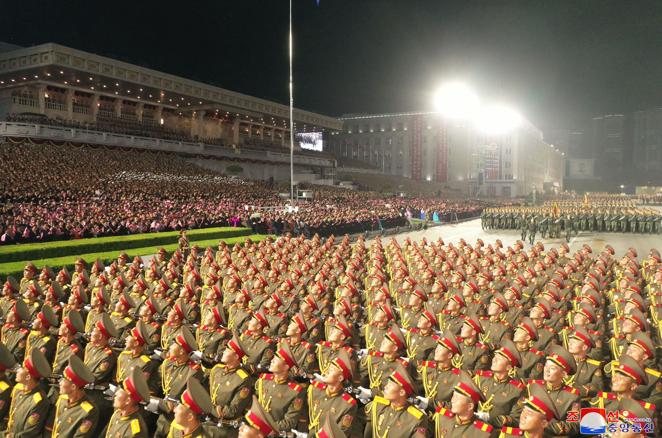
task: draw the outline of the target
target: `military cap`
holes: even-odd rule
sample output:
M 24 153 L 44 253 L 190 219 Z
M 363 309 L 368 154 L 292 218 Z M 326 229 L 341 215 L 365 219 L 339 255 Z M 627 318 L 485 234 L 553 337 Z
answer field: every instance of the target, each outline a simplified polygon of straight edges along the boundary
M 96 299 L 101 303 L 105 305 L 109 304 L 111 299 L 110 294 L 107 287 L 103 286 L 96 289 L 95 294 Z
M 143 305 L 144 305 L 149 308 L 149 309 L 153 315 L 159 315 L 163 312 L 163 307 L 161 305 L 158 300 L 153 299 L 151 295 L 144 301 Z
M 459 381 L 454 388 L 454 391 L 471 399 L 475 406 L 478 406 L 478 403 L 485 401 L 485 396 L 481 390 L 466 372 L 461 372 Z
M 647 354 L 649 358 L 655 358 L 655 346 L 650 337 L 644 332 L 637 332 L 632 334 L 631 340 L 629 341 L 629 345 L 635 345 L 643 350 Z
M 50 305 L 44 304 L 40 312 L 38 312 L 36 316 L 46 328 L 54 327 L 58 327 L 58 319 L 55 313 Z
M 618 417 L 621 422 L 629 424 L 642 424 L 640 419 L 651 418 L 651 422 L 655 421 L 651 416 L 651 411 L 647 410 L 643 402 L 630 398 L 623 398 L 619 400 L 618 407 L 619 417 Z
M 461 308 L 466 307 L 466 302 L 462 294 L 460 293 L 454 293 L 449 299 L 457 303 Z
M 401 387 L 405 390 L 407 396 L 410 396 L 415 393 L 416 387 L 413 379 L 405 368 L 398 361 L 392 372 L 389 377 L 389 379 Z
M 121 288 L 125 288 L 129 286 L 129 282 L 126 278 L 122 273 L 119 273 L 116 278 L 116 282 L 118 283 Z
M 587 332 L 585 328 L 580 326 L 575 326 L 573 331 L 569 336 L 569 338 L 576 339 L 582 342 L 590 348 L 593 348 L 595 345 L 591 335 Z
M 630 303 L 636 306 L 639 310 L 643 311 L 645 309 L 645 305 L 644 300 L 640 294 L 638 293 L 632 293 L 625 301 L 625 303 Z
M 83 270 L 79 273 L 78 278 L 81 283 L 86 285 L 89 284 L 89 276 L 86 270 Z
M 193 377 L 190 377 L 187 382 L 187 389 L 182 393 L 181 400 L 182 404 L 186 406 L 197 415 L 206 415 L 211 413 L 213 409 L 213 405 L 209 394 L 197 378 Z
M 235 333 L 232 337 L 227 343 L 227 347 L 231 349 L 234 353 L 238 355 L 240 360 L 247 355 L 246 350 L 240 338 Z
M 89 300 L 87 293 L 86 293 L 84 288 L 82 285 L 78 285 L 72 289 L 72 295 L 79 301 L 84 304 L 88 304 Z
M 258 311 L 259 312 L 255 312 L 252 314 L 252 318 L 253 318 L 259 322 L 262 328 L 269 327 L 269 325 L 268 321 L 263 313 Z
M 85 260 L 83 258 L 79 257 L 75 260 L 74 265 L 85 266 L 83 267 L 87 266 L 87 264 Z
M 593 306 L 600 306 L 602 303 L 602 299 L 599 292 L 598 292 L 594 289 L 591 288 L 583 292 L 581 296 L 582 300 L 584 298 L 590 301 Z
M 335 358 L 333 359 L 332 364 L 339 368 L 342 372 L 345 380 L 345 382 L 351 383 L 354 377 L 352 363 L 348 353 L 345 349 L 339 349 Z
M 125 251 L 121 251 L 117 259 L 119 260 L 123 260 L 128 261 L 130 259 L 128 255 Z
M 145 323 L 140 319 L 136 324 L 130 331 L 130 335 L 137 341 L 139 345 L 144 345 L 147 341 L 149 336 L 146 326 L 145 328 Z
M 127 309 L 131 309 L 136 307 L 136 304 L 134 299 L 125 291 L 120 294 L 120 295 L 118 299 L 118 302 L 123 304 Z
M 167 292 L 167 291 L 171 289 L 172 286 L 169 280 L 164 276 L 159 279 L 159 283 L 163 290 Z
M 5 345 L 4 343 L 0 343 L 0 371 L 11 369 L 16 365 L 16 361 L 14 356 Z
M 464 317 L 464 324 L 468 325 L 472 328 L 478 333 L 483 333 L 484 329 L 478 317 L 475 313 L 470 313 Z
M 437 339 L 437 343 L 441 345 L 455 355 L 461 354 L 461 348 L 459 344 L 455 335 L 448 328 L 442 336 Z
M 594 307 L 591 305 L 584 303 L 582 303 L 576 312 L 584 316 L 592 323 L 596 322 L 597 318 L 596 312 Z
M 4 287 L 8 286 L 11 290 L 15 292 L 19 292 L 20 288 L 19 284 L 16 279 L 12 276 L 7 276 L 6 283 L 5 281 Z
M 395 320 L 395 316 L 392 308 L 389 304 L 385 302 L 378 305 L 378 309 L 384 313 L 387 317 L 388 320 Z
M 49 286 L 49 290 L 55 298 L 59 300 L 63 298 L 64 296 L 64 291 L 61 285 L 57 281 L 53 281 Z
M 514 284 L 504 289 L 504 291 L 511 291 L 517 300 L 520 300 L 522 296 L 521 289 L 515 285 Z
M 138 403 L 147 403 L 150 399 L 150 394 L 148 385 L 142 370 L 138 367 L 132 367 L 129 374 L 123 382 L 124 389 L 129 395 L 131 399 Z
M 396 323 L 392 323 L 387 330 L 385 334 L 386 339 L 390 340 L 399 350 L 406 349 L 406 341 L 401 329 Z
M 102 313 L 99 319 L 96 323 L 96 328 L 107 338 L 114 338 L 118 336 L 118 332 L 110 316 L 106 313 Z
M 53 271 L 49 266 L 45 265 L 42 268 L 41 273 L 46 275 L 49 279 L 54 279 L 55 277 L 55 275 Z
M 93 374 L 90 370 L 78 356 L 72 355 L 69 359 L 68 364 L 63 373 L 63 377 L 71 382 L 78 387 L 82 388 L 86 385 L 94 382 L 95 378 Z
M 432 325 L 432 326 L 436 326 L 438 322 L 437 319 L 430 309 L 424 308 L 421 313 L 421 316 L 427 319 Z
M 34 379 L 39 380 L 50 377 L 52 370 L 43 352 L 37 348 L 32 348 L 28 356 L 23 360 L 23 367 Z
M 63 266 L 61 270 L 60 270 L 58 274 L 63 276 L 65 282 L 69 282 L 71 280 L 71 276 L 66 266 Z
M 80 314 L 76 309 L 71 309 L 63 319 L 62 323 L 67 326 L 70 331 L 74 334 L 79 333 L 84 333 L 85 329 L 85 325 L 82 318 Z
M 292 317 L 292 321 L 296 323 L 300 330 L 302 334 L 306 333 L 308 331 L 309 327 L 307 323 L 306 317 L 302 314 L 301 313 L 297 313 Z
M 496 292 L 493 296 L 491 300 L 493 302 L 499 306 L 504 312 L 509 310 L 509 305 L 507 301 L 502 293 Z
M 576 361 L 571 353 L 568 352 L 568 350 L 561 346 L 557 345 L 551 345 L 548 349 L 548 354 L 546 359 L 553 362 L 565 370 L 568 375 L 572 375 L 576 373 L 577 367 Z
M 419 289 L 415 289 L 412 291 L 412 295 L 416 296 L 421 300 L 424 302 L 426 302 L 428 301 L 428 297 L 426 293 L 423 291 Z
M 212 307 L 211 311 L 215 320 L 217 324 L 222 325 L 226 325 L 226 320 L 224 310 L 222 303 L 218 303 L 218 304 Z
M 183 348 L 187 353 L 191 353 L 197 349 L 197 344 L 195 338 L 187 327 L 183 326 L 179 335 L 175 337 L 175 342 Z
M 551 305 L 547 299 L 545 298 L 539 298 L 534 306 L 534 308 L 538 308 L 542 311 L 545 316 L 545 318 L 549 318 L 551 315 Z
M 315 438 L 346 438 L 346 435 L 334 420 L 333 422 L 329 413 L 325 415 L 324 421 L 320 430 L 316 433 Z
M 501 348 L 495 351 L 495 354 L 499 354 L 508 359 L 513 367 L 520 367 L 522 364 L 522 360 L 521 355 L 516 346 L 512 341 L 508 339 L 504 339 L 501 343 Z
M 538 332 L 537 328 L 533 322 L 529 317 L 523 317 L 521 321 L 518 325 L 517 328 L 521 329 L 528 333 L 532 340 L 538 340 Z
M 280 342 L 277 350 L 274 354 L 281 359 L 291 368 L 297 366 L 296 360 L 293 353 L 290 348 L 288 342 Z
M 30 320 L 30 312 L 26 303 L 22 299 L 18 299 L 13 306 L 12 310 L 17 318 L 21 321 L 26 322 Z
M 28 285 L 27 289 L 34 297 L 38 297 L 42 294 L 42 290 L 40 286 L 37 282 L 33 281 L 31 281 Z
M 548 422 L 554 419 L 560 420 L 561 416 L 554 402 L 543 386 L 539 385 L 531 385 L 529 391 L 529 396 L 524 401 L 524 406 L 529 408 L 544 415 Z
M 344 316 L 340 316 L 336 318 L 335 319 L 335 327 L 341 331 L 342 331 L 344 335 L 348 338 L 352 338 L 352 331 L 348 322 L 347 321 Z
M 644 385 L 648 384 L 648 379 L 647 375 L 645 371 L 635 360 L 630 357 L 626 355 L 622 355 L 617 366 L 613 370 L 613 371 L 624 375 L 629 377 L 635 381 L 639 385 Z
M 186 320 L 186 316 L 188 313 L 188 306 L 185 301 L 181 299 L 177 299 L 172 308 L 177 314 L 182 321 Z
M 30 271 L 36 274 L 38 271 L 37 267 L 35 266 L 33 262 L 29 262 L 25 265 L 24 270 Z
M 251 407 L 244 417 L 248 425 L 252 428 L 258 431 L 265 436 L 275 435 L 279 435 L 280 432 L 273 418 L 267 413 L 259 402 L 257 397 L 253 396 L 252 404 Z
M 648 324 L 645 316 L 639 309 L 633 309 L 623 317 L 626 319 L 628 319 L 636 323 L 640 327 L 641 331 L 648 331 Z

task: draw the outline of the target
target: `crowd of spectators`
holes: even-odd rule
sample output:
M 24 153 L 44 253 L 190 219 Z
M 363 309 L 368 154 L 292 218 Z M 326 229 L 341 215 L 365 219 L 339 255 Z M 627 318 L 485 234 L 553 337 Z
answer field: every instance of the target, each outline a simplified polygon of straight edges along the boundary
M 110 132 L 123 135 L 156 138 L 179 142 L 201 142 L 207 144 L 230 148 L 238 148 L 262 151 L 270 151 L 284 153 L 289 153 L 289 139 L 284 147 L 279 140 L 263 139 L 257 137 L 247 138 L 242 138 L 239 145 L 228 143 L 224 138 L 204 138 L 193 136 L 181 129 L 175 129 L 159 123 L 155 120 L 138 121 L 138 120 L 99 114 L 95 122 L 84 122 L 75 120 L 55 119 L 38 114 L 10 114 L 5 118 L 9 122 L 39 124 L 44 125 L 94 131 Z M 322 152 L 301 149 L 297 147 L 295 153 L 301 155 L 330 157 L 332 155 Z
M 25 143 L 15 144 L 8 143 L 0 144 L 0 160 L 5 167 L 0 174 L 0 243 L 56 240 L 219 226 L 252 226 L 256 231 L 279 234 L 285 232 L 327 235 L 333 233 L 355 232 L 407 224 L 407 211 L 436 213 L 438 217 L 455 213 L 459 215 L 480 215 L 483 206 L 474 202 L 451 202 L 436 198 L 392 198 L 373 192 L 352 191 L 333 187 L 316 187 L 314 191 L 315 201 L 299 202 L 297 211 L 287 212 L 277 189 L 268 183 L 244 181 L 201 168 L 174 154 L 85 146 Z

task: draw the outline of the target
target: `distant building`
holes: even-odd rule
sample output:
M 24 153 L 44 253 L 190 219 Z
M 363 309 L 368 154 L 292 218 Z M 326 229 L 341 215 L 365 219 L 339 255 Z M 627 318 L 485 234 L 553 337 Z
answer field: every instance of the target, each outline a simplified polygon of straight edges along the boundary
M 633 118 L 634 132 L 633 136 L 634 152 L 633 162 L 635 170 L 646 173 L 656 173 L 662 171 L 662 108 L 635 112 Z
M 626 162 L 630 160 L 626 155 L 627 146 L 626 121 L 626 117 L 621 114 L 615 114 L 596 117 L 592 118 L 592 156 L 597 159 L 596 166 L 596 170 L 597 176 L 602 177 L 604 181 L 616 176 L 622 177 L 627 169 Z
M 513 197 L 527 195 L 535 188 L 538 192 L 559 190 L 562 186 L 563 172 L 563 153 L 543 140 L 542 133 L 527 121 L 507 135 L 491 136 L 483 134 L 471 126 L 444 120 L 438 113 L 424 112 L 362 115 L 342 116 L 343 130 L 330 135 L 328 151 L 335 155 L 340 167 L 366 166 L 385 174 L 402 176 L 415 180 L 436 182 L 448 187 L 461 189 L 468 195 Z

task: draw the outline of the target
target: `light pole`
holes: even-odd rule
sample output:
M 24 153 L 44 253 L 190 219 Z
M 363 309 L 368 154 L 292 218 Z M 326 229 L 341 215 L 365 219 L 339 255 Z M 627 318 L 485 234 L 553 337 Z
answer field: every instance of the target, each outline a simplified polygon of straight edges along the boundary
M 290 106 L 289 110 L 290 120 L 290 185 L 291 205 L 294 206 L 294 166 L 293 162 L 294 150 L 294 143 L 293 102 L 293 44 L 292 21 L 292 0 L 290 0 L 289 3 L 289 100 Z

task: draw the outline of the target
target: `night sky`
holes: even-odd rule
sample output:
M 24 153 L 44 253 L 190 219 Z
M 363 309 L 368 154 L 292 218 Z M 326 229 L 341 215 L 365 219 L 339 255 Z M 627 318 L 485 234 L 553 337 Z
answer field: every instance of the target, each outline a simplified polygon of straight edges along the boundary
M 662 0 L 524 0 L 520 1 L 366 0 L 319 0 L 295 0 L 295 106 L 330 115 L 363 112 L 390 112 L 431 109 L 432 91 L 446 79 L 461 78 L 472 84 L 484 99 L 510 103 L 541 128 L 571 127 L 586 117 L 607 113 L 623 113 L 662 105 Z M 22 45 L 54 42 L 287 104 L 288 63 L 287 53 L 288 0 L 144 1 L 25 1 L 3 2 L 0 14 L 0 40 Z

